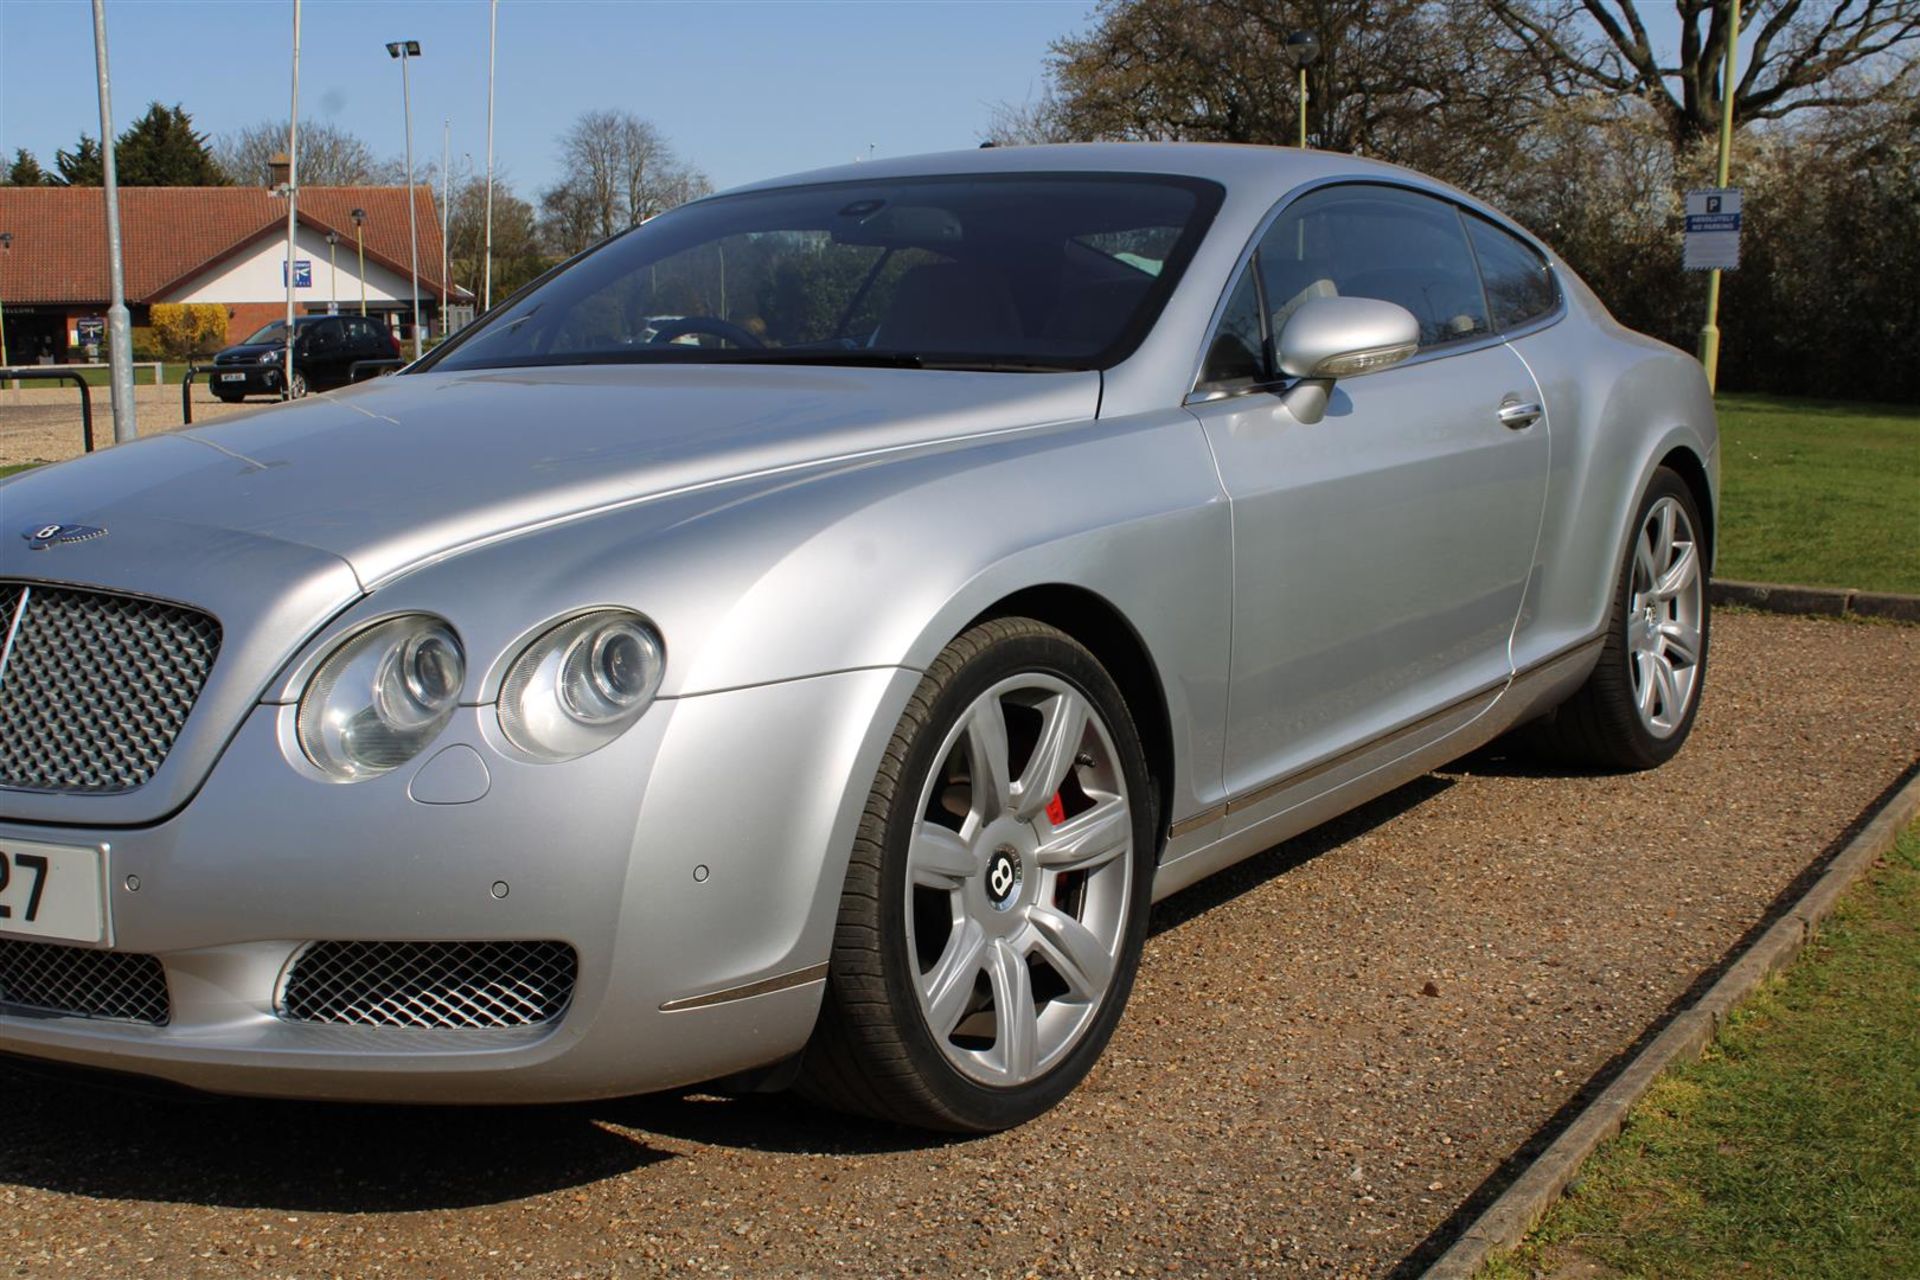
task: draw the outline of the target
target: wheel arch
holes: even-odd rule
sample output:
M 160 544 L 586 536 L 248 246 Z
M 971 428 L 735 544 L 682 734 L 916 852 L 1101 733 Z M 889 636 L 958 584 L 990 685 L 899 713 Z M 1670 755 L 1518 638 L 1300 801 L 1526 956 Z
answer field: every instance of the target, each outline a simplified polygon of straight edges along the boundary
M 1705 463 L 1694 450 L 1684 444 L 1669 449 L 1660 459 L 1658 465 L 1672 470 L 1682 478 L 1694 500 L 1701 517 L 1704 537 L 1707 543 L 1705 562 L 1711 569 L 1717 554 L 1717 514 L 1714 503 L 1712 487 Z
M 1139 632 L 1113 603 L 1086 588 L 1063 583 L 1049 583 L 1022 588 L 999 599 L 968 621 L 963 630 L 1000 617 L 1028 617 L 1058 628 L 1086 647 L 1115 680 L 1133 718 L 1146 755 L 1155 794 L 1154 825 L 1160 845 L 1155 860 L 1164 852 L 1174 793 L 1175 764 L 1171 716 L 1157 664 Z

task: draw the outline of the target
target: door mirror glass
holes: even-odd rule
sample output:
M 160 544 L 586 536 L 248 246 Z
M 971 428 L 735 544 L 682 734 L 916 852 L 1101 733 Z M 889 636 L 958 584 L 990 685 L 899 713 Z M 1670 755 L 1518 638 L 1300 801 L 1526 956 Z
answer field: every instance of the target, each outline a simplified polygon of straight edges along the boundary
M 1299 302 L 1278 330 L 1276 342 L 1280 372 L 1293 377 L 1319 379 L 1350 377 L 1385 369 L 1414 355 L 1420 347 L 1420 323 L 1410 311 L 1394 303 L 1372 298 L 1328 296 L 1313 296 Z

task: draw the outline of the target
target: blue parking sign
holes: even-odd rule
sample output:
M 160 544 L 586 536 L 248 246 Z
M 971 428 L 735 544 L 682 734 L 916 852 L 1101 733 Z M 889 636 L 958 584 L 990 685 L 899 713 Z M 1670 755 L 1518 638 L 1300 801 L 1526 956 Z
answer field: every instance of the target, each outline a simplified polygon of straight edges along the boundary
M 312 288 L 312 267 L 311 260 L 303 259 L 295 259 L 292 264 L 293 270 L 293 283 L 295 288 Z M 286 264 L 283 259 L 283 286 L 286 282 Z

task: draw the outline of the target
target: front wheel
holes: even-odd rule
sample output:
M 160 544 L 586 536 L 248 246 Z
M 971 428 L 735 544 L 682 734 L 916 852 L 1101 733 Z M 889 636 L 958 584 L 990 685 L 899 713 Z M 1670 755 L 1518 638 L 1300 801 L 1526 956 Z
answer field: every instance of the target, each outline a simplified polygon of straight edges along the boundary
M 1608 633 L 1598 664 L 1586 683 L 1539 728 L 1544 739 L 1559 754 L 1581 762 L 1617 770 L 1645 770 L 1670 760 L 1689 735 L 1700 703 L 1708 656 L 1710 621 L 1702 519 L 1691 491 L 1678 474 L 1663 467 L 1656 472 L 1638 506 L 1625 562 L 1616 583 Z
M 888 747 L 857 837 L 838 920 L 823 1013 L 801 1064 L 800 1092 L 826 1105 L 920 1127 L 976 1133 L 1013 1127 L 1051 1108 L 1090 1071 L 1117 1023 L 1131 986 L 1145 935 L 1157 830 L 1152 787 L 1136 730 L 1114 681 L 1086 649 L 1060 631 L 1028 618 L 982 623 L 953 642 L 928 669 Z

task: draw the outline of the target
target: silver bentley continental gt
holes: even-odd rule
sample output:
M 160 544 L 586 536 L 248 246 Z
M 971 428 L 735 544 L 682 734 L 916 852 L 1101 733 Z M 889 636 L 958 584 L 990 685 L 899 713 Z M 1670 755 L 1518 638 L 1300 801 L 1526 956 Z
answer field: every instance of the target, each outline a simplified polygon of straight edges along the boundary
M 744 188 L 679 208 L 565 263 L 397 377 L 15 476 L 0 489 L 0 1053 L 253 1096 L 479 1103 L 588 1099 L 704 1083 L 779 1090 L 904 1124 L 973 1132 L 1016 1125 L 1060 1101 L 1098 1058 L 1128 999 L 1152 902 L 1515 729 L 1603 769 L 1655 767 L 1688 737 L 1706 672 L 1718 433 L 1702 371 L 1684 354 L 1622 328 L 1552 251 L 1481 202 L 1409 171 L 1333 154 L 1196 144 L 1005 148 L 863 164 Z

